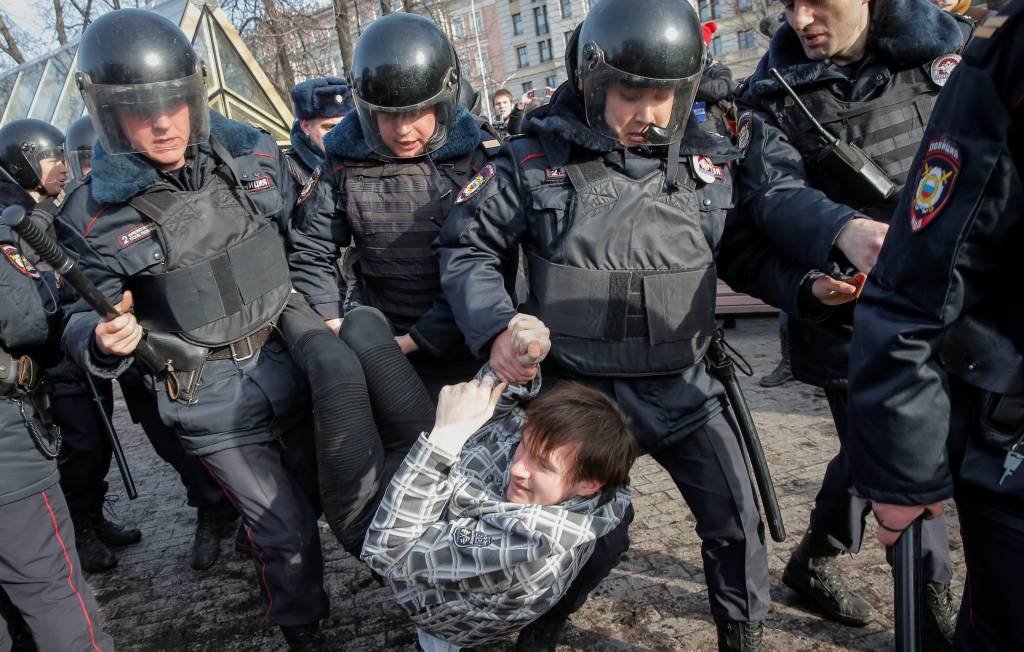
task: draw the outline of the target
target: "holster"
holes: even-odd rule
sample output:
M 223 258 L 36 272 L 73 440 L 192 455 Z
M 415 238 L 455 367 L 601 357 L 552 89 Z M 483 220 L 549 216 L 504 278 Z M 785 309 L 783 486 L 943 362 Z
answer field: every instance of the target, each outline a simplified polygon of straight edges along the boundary
M 998 394 L 986 391 L 981 394 L 982 398 L 980 406 L 979 427 L 982 445 L 987 449 L 995 451 L 1006 452 L 1019 440 L 1024 436 L 1024 394 Z
M 210 352 L 208 348 L 191 343 L 173 334 L 150 330 L 147 334 L 148 341 L 166 363 L 166 371 L 165 384 L 168 396 L 172 400 L 187 404 L 196 403 L 198 390 L 204 368 Z
M 0 349 L 0 398 L 11 398 L 20 392 L 23 395 L 30 395 L 36 391 L 42 380 L 42 371 L 32 358 L 28 356 L 15 356 Z

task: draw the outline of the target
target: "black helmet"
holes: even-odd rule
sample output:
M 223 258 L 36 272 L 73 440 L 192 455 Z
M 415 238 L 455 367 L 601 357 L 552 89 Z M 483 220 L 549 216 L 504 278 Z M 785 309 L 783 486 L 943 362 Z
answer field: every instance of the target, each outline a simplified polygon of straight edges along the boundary
M 570 80 L 583 98 L 589 126 L 617 141 L 620 137 L 605 121 L 605 102 L 610 86 L 620 83 L 628 87 L 655 88 L 673 92 L 674 101 L 668 124 L 650 124 L 645 133 L 650 143 L 660 145 L 679 141 L 683 135 L 704 66 L 705 50 L 698 16 L 686 0 L 599 0 L 573 35 L 566 53 L 566 65 Z
M 89 116 L 83 116 L 72 123 L 68 128 L 65 143 L 65 157 L 71 177 L 77 180 L 83 179 L 91 167 L 91 162 L 94 145 L 97 139 L 96 132 Z
M 467 79 L 463 77 L 460 80 L 459 103 L 472 113 L 478 111 L 479 107 L 479 93 L 475 90 Z
M 41 161 L 47 159 L 63 159 L 64 151 L 63 147 L 64 135 L 60 130 L 46 122 L 36 119 L 26 118 L 12 121 L 0 129 L 0 164 L 9 177 L 22 188 L 43 191 Z
M 122 9 L 107 13 L 90 24 L 83 34 L 79 48 L 77 81 L 102 146 L 109 153 L 142 152 L 142 147 L 135 145 L 121 127 L 121 120 L 128 115 L 153 118 L 188 107 L 190 131 L 187 144 L 205 142 L 209 136 L 209 110 L 207 102 L 206 71 L 186 36 L 174 23 L 154 12 L 140 9 Z
M 426 152 L 435 151 L 448 140 L 458 106 L 459 90 L 459 64 L 454 48 L 436 25 L 428 19 L 409 13 L 394 13 L 377 19 L 364 31 L 355 45 L 351 68 L 351 84 L 355 105 L 367 144 L 380 155 L 392 158 L 398 157 L 383 143 L 376 118 L 381 113 L 415 113 L 434 106 L 437 126 L 433 135 L 426 144 Z

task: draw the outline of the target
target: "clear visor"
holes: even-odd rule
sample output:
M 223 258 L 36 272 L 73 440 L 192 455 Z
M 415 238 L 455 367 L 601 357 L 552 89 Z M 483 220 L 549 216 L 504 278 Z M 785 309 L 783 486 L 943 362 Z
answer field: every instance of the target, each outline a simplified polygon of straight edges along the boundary
M 606 137 L 629 144 L 631 138 L 637 141 L 632 144 L 667 145 L 682 140 L 701 76 L 699 72 L 686 78 L 666 80 L 641 77 L 627 73 L 600 61 L 586 66 L 581 72 L 584 100 L 589 125 Z
M 91 171 L 92 150 L 70 150 L 65 153 L 65 158 L 66 164 L 72 179 L 80 181 Z
M 43 148 L 32 148 L 24 152 L 25 158 L 41 183 L 44 178 L 43 161 L 63 162 L 65 157 L 65 153 L 63 145 L 56 145 L 58 146 Z
M 404 107 L 384 107 L 368 103 L 354 93 L 353 98 L 362 131 L 368 146 L 378 155 L 391 159 L 415 158 L 437 150 L 446 143 L 451 133 L 458 105 L 458 83 L 447 86 L 432 98 L 418 104 Z M 427 117 L 433 113 L 433 132 L 429 131 L 430 121 Z
M 115 154 L 163 152 L 205 142 L 209 139 L 210 120 L 204 72 L 198 72 L 193 75 L 173 80 L 148 84 L 120 85 L 90 84 L 85 78 L 80 78 L 80 85 L 89 113 L 93 118 L 98 140 L 106 152 Z

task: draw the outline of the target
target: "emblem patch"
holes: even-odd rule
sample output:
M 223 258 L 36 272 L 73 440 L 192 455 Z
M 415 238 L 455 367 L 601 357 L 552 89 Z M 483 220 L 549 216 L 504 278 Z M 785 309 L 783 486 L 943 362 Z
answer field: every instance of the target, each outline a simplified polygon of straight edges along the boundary
M 247 192 L 260 192 L 271 188 L 272 184 L 269 175 L 265 175 L 252 179 L 243 179 L 242 184 Z
M 550 181 L 560 181 L 566 179 L 567 175 L 566 171 L 562 168 L 547 168 L 545 171 L 545 180 Z
M 8 244 L 0 245 L 0 250 L 15 269 L 26 276 L 36 279 L 40 278 L 39 272 L 15 246 Z
M 463 527 L 453 529 L 452 537 L 455 544 L 460 547 L 485 547 L 491 545 L 493 540 L 491 536 Z
M 691 164 L 697 177 L 706 183 L 710 184 L 724 179 L 724 172 L 721 166 L 715 165 L 709 157 L 702 155 L 695 155 L 691 157 Z
M 307 180 L 302 189 L 298 198 L 296 205 L 301 205 L 308 199 L 317 183 L 322 173 L 322 167 L 318 165 Z
M 737 145 L 741 152 L 745 153 L 750 143 L 751 135 L 752 115 L 752 111 L 745 111 L 739 116 L 737 128 Z
M 937 85 L 941 87 L 945 85 L 954 70 L 961 60 L 961 56 L 955 53 L 951 53 L 939 57 L 932 61 L 930 69 L 930 79 Z
M 120 247 L 124 249 L 152 236 L 158 228 L 156 224 L 151 222 L 147 222 L 133 227 L 126 232 L 118 236 L 117 240 Z
M 481 169 L 476 176 L 472 179 L 461 189 L 456 198 L 455 203 L 460 204 L 466 202 L 478 192 L 495 174 L 495 168 L 493 164 L 488 163 Z
M 913 199 L 910 205 L 910 224 L 913 232 L 918 233 L 937 217 L 950 198 L 962 165 L 961 153 L 957 144 L 948 138 L 940 137 L 932 140 L 927 145 Z

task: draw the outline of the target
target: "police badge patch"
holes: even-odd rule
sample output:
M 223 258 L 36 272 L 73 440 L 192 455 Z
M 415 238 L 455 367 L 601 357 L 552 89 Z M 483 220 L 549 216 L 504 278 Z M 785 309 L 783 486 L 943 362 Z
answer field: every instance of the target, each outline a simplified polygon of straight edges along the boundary
M 926 149 L 913 198 L 910 204 L 910 224 L 913 232 L 918 233 L 937 217 L 951 196 L 962 165 L 962 158 L 958 145 L 948 138 L 940 137 L 928 142 Z
M 737 146 L 740 151 L 745 154 L 750 143 L 752 118 L 752 111 L 745 111 L 738 117 L 737 132 Z
M 491 545 L 493 540 L 491 536 L 463 527 L 453 529 L 452 537 L 455 544 L 460 547 L 485 547 Z
M 478 192 L 495 174 L 495 168 L 493 164 L 489 163 L 479 170 L 476 176 L 472 179 L 461 189 L 456 198 L 455 203 L 460 204 L 466 202 Z
M 723 180 L 724 174 L 722 167 L 715 164 L 709 157 L 702 155 L 695 155 L 691 157 L 691 164 L 696 175 L 699 179 L 708 184 Z
M 24 275 L 36 279 L 41 278 L 38 270 L 21 254 L 17 248 L 9 244 L 0 245 L 0 250 L 15 269 Z
M 264 176 L 255 177 L 251 179 L 243 179 L 242 184 L 246 191 L 251 193 L 256 192 L 261 192 L 269 189 L 273 186 L 269 175 L 262 175 Z
M 941 87 L 945 85 L 954 70 L 961 60 L 961 56 L 955 53 L 951 53 L 939 57 L 932 61 L 930 68 L 930 79 L 937 85 Z
M 322 173 L 322 167 L 318 165 L 307 180 L 302 189 L 298 198 L 296 205 L 301 205 L 307 200 L 318 181 Z

